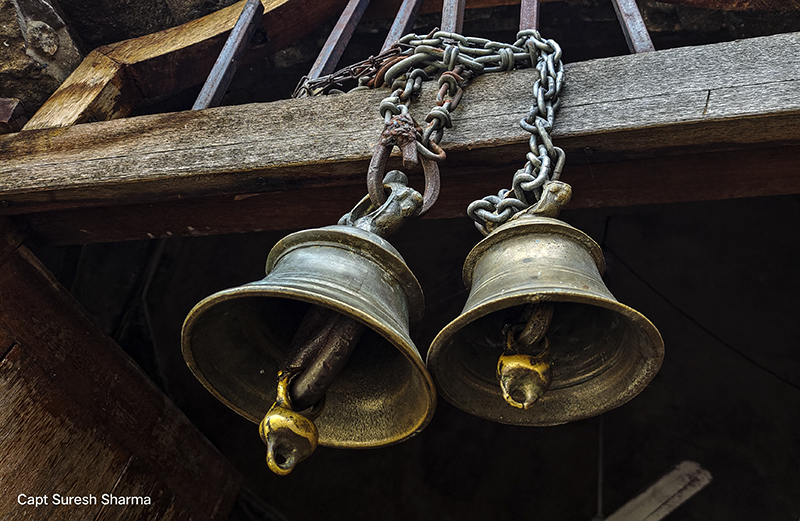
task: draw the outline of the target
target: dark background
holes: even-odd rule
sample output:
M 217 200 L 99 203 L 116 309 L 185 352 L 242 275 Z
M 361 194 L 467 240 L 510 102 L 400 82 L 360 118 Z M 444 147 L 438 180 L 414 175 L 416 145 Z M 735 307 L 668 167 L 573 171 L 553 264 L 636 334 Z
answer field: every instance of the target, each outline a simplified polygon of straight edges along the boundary
M 604 513 L 608 515 L 679 462 L 689 459 L 701 464 L 713 474 L 714 482 L 672 515 L 671 520 L 747 519 L 796 521 L 800 516 L 800 306 L 797 302 L 800 285 L 800 195 L 563 212 L 562 219 L 590 234 L 603 248 L 608 265 L 605 281 L 618 300 L 644 313 L 662 332 L 667 350 L 664 365 L 649 387 L 631 402 L 604 415 Z M 265 255 L 289 231 L 34 249 L 97 320 L 245 476 L 245 489 L 231 517 L 238 519 L 336 520 L 413 519 L 428 520 L 529 519 L 590 521 L 597 508 L 599 418 L 548 428 L 521 428 L 492 423 L 463 413 L 442 400 L 428 429 L 405 443 L 381 449 L 350 451 L 322 448 L 286 478 L 272 475 L 264 464 L 265 449 L 254 426 L 216 401 L 190 374 L 180 354 L 180 325 L 193 304 L 215 291 L 262 278 Z M 468 218 L 412 222 L 392 240 L 425 289 L 427 307 L 423 325 L 413 336 L 423 356 L 436 333 L 459 313 L 467 296 L 460 278 L 463 259 L 480 238 Z M 657 49 L 800 30 L 799 13 L 737 13 L 685 8 L 653 2 L 640 2 Z M 610 2 L 598 1 L 550 2 L 542 6 L 542 34 L 560 41 L 567 62 L 628 53 Z M 287 97 L 309 68 L 335 19 L 288 49 L 240 70 L 224 104 L 259 102 Z M 464 33 L 509 41 L 516 30 L 517 7 L 469 11 Z M 351 63 L 378 51 L 389 21 L 367 21 L 361 25 L 341 64 Z M 141 107 L 139 113 L 189 109 L 197 90 Z M 416 32 L 427 32 L 439 19 L 428 15 L 421 20 Z M 342 201 L 342 214 L 356 201 Z M 569 183 L 569 166 L 562 177 Z

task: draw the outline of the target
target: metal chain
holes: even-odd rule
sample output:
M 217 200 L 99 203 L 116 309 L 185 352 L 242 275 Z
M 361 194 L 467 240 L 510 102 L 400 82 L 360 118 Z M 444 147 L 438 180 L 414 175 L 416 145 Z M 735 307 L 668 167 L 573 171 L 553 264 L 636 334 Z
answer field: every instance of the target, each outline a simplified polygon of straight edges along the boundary
M 520 126 L 531 133 L 526 165 L 513 176 L 512 188 L 473 202 L 466 210 L 484 236 L 495 226 L 507 221 L 516 213 L 534 204 L 541 196 L 543 183 L 558 179 L 565 161 L 565 151 L 554 146 L 550 137 L 555 114 L 559 106 L 564 77 L 560 46 L 553 40 L 542 38 L 537 30 L 524 30 L 517 33 L 517 40 L 512 44 L 436 30 L 424 36 L 412 33 L 401 38 L 396 45 L 384 53 L 317 80 L 304 79 L 296 90 L 295 97 L 328 93 L 348 79 L 357 79 L 359 86 L 352 90 L 390 85 L 392 93 L 380 102 L 379 111 L 388 129 L 395 117 L 408 115 L 408 104 L 419 96 L 423 82 L 439 75 L 437 102 L 425 118 L 427 124 L 424 129 L 416 125 L 416 150 L 423 160 L 444 161 L 446 154 L 439 145 L 446 128 L 452 128 L 451 112 L 458 106 L 467 82 L 478 74 L 507 71 L 535 66 L 540 74 L 533 87 L 534 103 L 527 116 L 520 121 Z M 373 190 L 374 204 L 381 204 L 386 200 Z M 433 201 L 425 205 L 425 212 Z
M 404 50 L 402 46 L 396 45 L 376 56 L 371 56 L 367 59 L 339 70 L 331 74 L 312 79 L 307 76 L 303 76 L 292 94 L 292 98 L 297 98 L 321 95 L 332 93 L 340 93 L 342 88 L 348 83 L 357 82 L 360 88 L 372 88 L 376 78 L 382 77 L 380 72 L 398 61 Z
M 542 196 L 542 188 L 545 183 L 559 179 L 566 157 L 565 153 L 561 148 L 554 146 L 550 136 L 556 111 L 560 105 L 560 95 L 564 80 L 563 64 L 561 60 L 562 51 L 555 41 L 542 39 L 537 31 L 528 30 L 519 32 L 518 38 L 523 38 L 525 47 L 531 55 L 531 61 L 535 60 L 539 76 L 533 87 L 533 96 L 535 100 L 526 117 L 519 121 L 519 125 L 531 134 L 529 141 L 530 152 L 526 156 L 527 162 L 523 168 L 517 171 L 513 177 L 512 188 L 500 190 L 499 194 L 487 196 L 470 204 L 466 212 L 475 222 L 476 227 L 483 235 L 487 235 L 492 229 L 509 220 L 515 214 L 535 204 Z

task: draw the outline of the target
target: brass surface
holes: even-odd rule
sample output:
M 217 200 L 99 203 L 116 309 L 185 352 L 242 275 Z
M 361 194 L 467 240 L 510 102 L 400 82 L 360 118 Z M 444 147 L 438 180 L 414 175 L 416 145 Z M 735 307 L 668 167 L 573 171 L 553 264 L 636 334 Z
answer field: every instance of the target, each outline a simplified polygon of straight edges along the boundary
M 523 307 L 522 315 L 516 323 L 507 323 L 504 327 L 506 338 L 506 348 L 497 361 L 497 376 L 504 400 L 516 408 L 529 409 L 552 384 L 552 369 L 550 359 L 549 341 L 545 335 L 550 326 L 553 314 L 553 304 L 541 302 L 534 305 L 530 304 Z
M 467 257 L 464 268 L 464 283 L 471 291 L 462 314 L 444 328 L 435 338 L 428 355 L 428 364 L 441 394 L 454 405 L 474 415 L 507 424 L 539 426 L 556 425 L 596 415 L 621 405 L 637 395 L 655 375 L 662 363 L 664 352 L 663 340 L 654 325 L 641 314 L 616 300 L 603 283 L 604 260 L 599 246 L 584 233 L 555 218 L 525 214 L 499 227 L 478 244 Z M 527 304 L 553 303 L 553 318 L 546 335 L 549 344 L 552 381 L 550 388 L 528 410 L 513 407 L 504 400 L 496 374 L 498 361 L 507 343 L 504 325 L 516 322 Z
M 276 377 L 281 362 L 302 318 L 312 304 L 322 306 L 356 319 L 368 327 L 345 366 L 327 391 L 322 409 L 315 418 L 321 445 L 345 448 L 373 447 L 399 442 L 422 430 L 429 422 L 435 408 L 436 395 L 432 380 L 408 332 L 422 317 L 424 302 L 420 286 L 397 251 L 384 239 L 370 232 L 352 227 L 339 225 L 293 233 L 278 242 L 268 256 L 265 279 L 216 293 L 197 304 L 188 315 L 183 328 L 182 350 L 187 363 L 195 375 L 211 393 L 235 411 L 257 424 L 276 400 Z
M 290 380 L 290 374 L 279 373 L 278 377 L 277 394 L 275 402 L 259 424 L 259 433 L 262 440 L 267 446 L 267 465 L 272 472 L 279 475 L 288 475 L 299 462 L 309 457 L 317 447 L 319 440 L 318 430 L 312 418 L 318 412 L 314 406 L 311 413 L 307 415 L 293 410 L 288 388 Z

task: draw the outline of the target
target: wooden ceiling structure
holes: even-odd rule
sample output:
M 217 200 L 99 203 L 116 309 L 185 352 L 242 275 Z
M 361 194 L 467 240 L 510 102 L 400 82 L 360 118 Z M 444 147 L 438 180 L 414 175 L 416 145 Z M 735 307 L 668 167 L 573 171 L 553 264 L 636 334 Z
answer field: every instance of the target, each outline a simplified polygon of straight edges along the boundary
M 120 496 L 151 496 L 154 504 L 141 510 L 100 505 L 79 515 L 95 519 L 227 519 L 242 478 L 120 348 L 102 332 L 23 243 L 65 245 L 289 229 L 330 224 L 365 193 L 363 179 L 381 123 L 374 110 L 384 93 L 373 91 L 122 119 L 141 98 L 154 97 L 202 81 L 236 16 L 236 4 L 215 14 L 197 40 L 168 49 L 156 35 L 148 48 L 123 43 L 96 50 L 21 132 L 0 136 L 0 382 L 0 436 L 14 448 L 0 455 L 2 474 L 18 476 L 13 484 L 3 479 L 0 511 L 15 518 L 74 519 L 75 511 L 51 505 L 53 493 L 83 495 L 94 489 Z M 800 32 L 567 64 L 568 83 L 554 136 L 570 157 L 564 173 L 577 194 L 570 208 L 602 208 L 661 203 L 677 203 L 800 194 Z M 460 217 L 469 202 L 506 184 L 527 149 L 527 136 L 515 123 L 529 106 L 530 70 L 482 76 L 473 81 L 442 144 L 448 155 L 442 174 L 442 194 L 429 219 Z M 32 497 L 50 494 L 50 506 L 19 506 L 19 493 Z M 176 67 L 174 77 L 154 76 L 168 64 L 196 63 L 199 67 Z M 416 107 L 430 107 L 434 94 L 427 87 Z M 284 15 L 266 23 L 304 22 Z M 264 2 L 267 12 L 278 13 L 277 3 Z M 289 43 L 278 37 L 268 43 L 276 48 Z M 84 88 L 74 102 L 74 85 Z M 73 469 L 86 469 L 77 479 Z M 319 13 L 320 21 L 334 14 Z

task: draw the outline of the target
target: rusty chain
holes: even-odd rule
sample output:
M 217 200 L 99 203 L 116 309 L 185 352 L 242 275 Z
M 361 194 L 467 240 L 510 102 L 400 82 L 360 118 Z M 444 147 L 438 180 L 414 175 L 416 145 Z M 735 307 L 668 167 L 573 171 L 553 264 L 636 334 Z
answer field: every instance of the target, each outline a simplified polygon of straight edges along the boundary
M 389 153 L 395 145 L 403 148 L 404 164 L 407 168 L 417 165 L 417 155 L 421 156 L 426 178 L 425 200 L 417 215 L 421 215 L 429 209 L 438 194 L 438 162 L 445 160 L 446 154 L 439 144 L 446 128 L 452 128 L 451 112 L 458 106 L 468 80 L 479 74 L 513 70 L 517 68 L 536 67 L 540 75 L 533 87 L 534 102 L 527 116 L 520 121 L 520 126 L 531 134 L 526 165 L 513 176 L 512 188 L 473 202 L 466 211 L 484 235 L 540 199 L 544 182 L 558 179 L 565 161 L 565 151 L 554 146 L 550 137 L 555 114 L 559 106 L 564 77 L 560 46 L 554 40 L 543 39 L 537 30 L 521 30 L 512 44 L 436 30 L 427 35 L 407 34 L 396 45 L 383 53 L 316 80 L 303 79 L 295 92 L 296 97 L 334 92 L 348 80 L 356 80 L 359 86 L 352 90 L 389 86 L 393 92 L 380 102 L 379 111 L 385 122 L 385 130 L 373 156 L 368 174 L 368 185 L 371 201 L 377 206 L 387 200 L 381 185 Z M 423 82 L 438 75 L 437 106 L 433 107 L 425 118 L 427 124 L 424 129 L 415 122 L 408 112 L 408 104 L 419 96 Z M 416 150 L 412 152 L 409 148 L 412 136 Z

